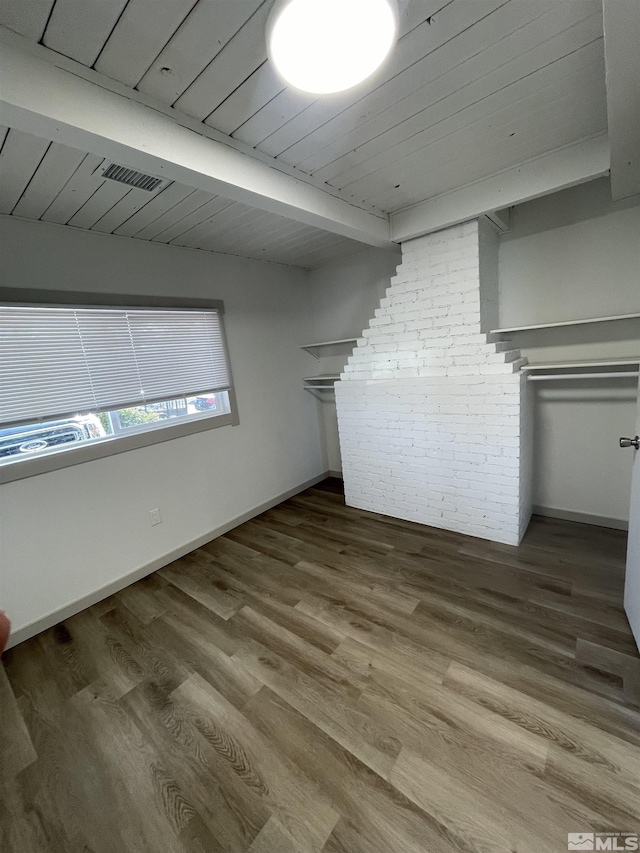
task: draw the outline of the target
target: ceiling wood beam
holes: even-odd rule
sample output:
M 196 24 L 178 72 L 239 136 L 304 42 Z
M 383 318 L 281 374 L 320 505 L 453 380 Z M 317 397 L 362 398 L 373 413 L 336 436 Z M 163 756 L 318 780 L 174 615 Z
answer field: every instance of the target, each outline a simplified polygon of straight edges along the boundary
M 611 152 L 611 184 L 613 201 L 619 200 L 640 194 L 640 51 L 639 47 L 640 25 L 640 3 L 636 0 L 603 0 L 606 82 L 608 123 Z
M 389 246 L 389 219 L 382 214 L 375 215 L 283 171 L 234 147 L 180 123 L 163 109 L 156 109 L 122 93 L 109 90 L 66 68 L 42 58 L 41 49 L 28 48 L 21 37 L 0 28 L 0 50 L 2 54 L 2 74 L 0 80 L 0 121 L 7 125 L 80 150 L 96 154 L 132 168 L 198 188 L 374 246 Z
M 557 150 L 526 163 L 452 191 L 431 198 L 411 207 L 391 214 L 391 237 L 394 242 L 401 242 L 526 201 L 609 174 L 609 149 L 606 134 L 601 136 Z

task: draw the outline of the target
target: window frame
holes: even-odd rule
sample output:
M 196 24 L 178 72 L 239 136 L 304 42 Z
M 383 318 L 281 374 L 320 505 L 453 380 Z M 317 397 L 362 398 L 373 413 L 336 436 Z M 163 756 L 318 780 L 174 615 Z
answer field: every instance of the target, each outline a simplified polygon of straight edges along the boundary
M 224 306 L 221 300 L 190 298 L 98 293 L 19 288 L 0 287 L 0 304 L 24 307 L 53 307 L 60 306 L 73 307 L 138 308 L 214 310 L 220 313 L 222 338 L 230 384 L 228 391 L 230 412 L 220 415 L 211 415 L 130 434 L 84 443 L 77 447 L 69 447 L 60 451 L 33 458 L 23 458 L 0 465 L 0 485 L 62 469 L 225 426 L 235 426 L 239 424 L 239 420 L 224 321 Z

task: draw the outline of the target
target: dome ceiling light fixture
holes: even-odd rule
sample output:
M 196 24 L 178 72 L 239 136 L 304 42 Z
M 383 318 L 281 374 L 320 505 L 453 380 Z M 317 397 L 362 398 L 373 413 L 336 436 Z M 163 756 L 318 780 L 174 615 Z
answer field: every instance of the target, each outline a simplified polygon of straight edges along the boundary
M 347 90 L 369 77 L 387 58 L 397 38 L 398 26 L 397 0 L 276 0 L 267 23 L 267 46 L 270 60 L 289 86 L 313 94 L 329 94 Z

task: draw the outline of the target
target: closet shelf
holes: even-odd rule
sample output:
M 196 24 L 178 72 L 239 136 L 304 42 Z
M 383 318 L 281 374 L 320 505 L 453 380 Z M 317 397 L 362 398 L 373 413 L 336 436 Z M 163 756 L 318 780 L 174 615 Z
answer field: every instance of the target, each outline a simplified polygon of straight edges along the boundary
M 621 358 L 615 359 L 589 361 L 558 362 L 538 364 L 526 364 L 521 368 L 522 372 L 550 370 L 586 368 L 617 367 L 634 366 L 640 364 L 640 358 Z
M 334 390 L 334 384 L 326 385 L 322 385 L 318 384 L 316 385 L 309 385 L 303 386 L 305 391 L 306 390 L 310 391 L 315 390 Z
M 304 383 L 304 389 L 308 391 L 334 391 L 334 383 L 340 379 L 340 374 L 321 374 L 302 378 Z M 321 359 L 321 349 L 335 346 L 348 345 L 352 348 L 356 344 L 358 339 L 355 337 L 353 338 L 340 339 L 303 345 L 301 349 L 306 350 L 317 359 Z M 335 368 L 335 364 L 328 366 Z
M 323 348 L 334 346 L 345 345 L 349 344 L 354 345 L 358 339 L 354 337 L 354 338 L 341 339 L 329 341 L 314 343 L 303 345 L 300 348 L 305 350 L 318 359 L 320 358 L 319 350 Z
M 582 325 L 640 318 L 640 313 L 629 313 L 631 314 L 616 315 L 585 319 L 555 322 L 551 323 L 504 328 L 492 330 L 488 334 L 496 335 L 535 330 L 541 330 L 553 328 L 566 327 Z
M 307 390 L 333 390 L 335 381 L 339 381 L 340 375 L 316 375 L 318 376 L 304 377 L 303 380 L 306 383 L 303 387 Z

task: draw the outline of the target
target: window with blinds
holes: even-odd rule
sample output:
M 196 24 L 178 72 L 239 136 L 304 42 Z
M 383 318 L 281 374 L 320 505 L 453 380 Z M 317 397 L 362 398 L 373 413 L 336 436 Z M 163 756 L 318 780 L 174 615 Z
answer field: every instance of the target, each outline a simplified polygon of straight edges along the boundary
M 179 422 L 198 421 L 232 414 L 231 380 L 220 309 L 20 305 L 0 305 L 0 463 L 27 458 L 77 446 L 75 442 L 116 439 L 129 435 L 172 428 Z

